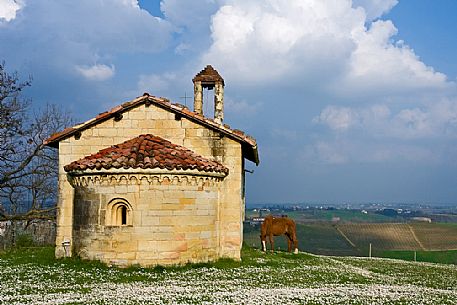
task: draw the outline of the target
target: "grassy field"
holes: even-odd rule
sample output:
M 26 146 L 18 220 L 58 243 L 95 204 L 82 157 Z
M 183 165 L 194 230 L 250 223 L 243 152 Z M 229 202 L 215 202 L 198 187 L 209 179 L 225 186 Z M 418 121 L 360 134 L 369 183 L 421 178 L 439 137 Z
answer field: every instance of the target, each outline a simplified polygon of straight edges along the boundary
M 384 250 L 426 250 L 430 251 L 437 250 L 453 250 L 457 249 L 457 224 L 427 223 L 345 223 L 337 226 L 344 235 L 359 249 L 366 253 L 370 242 L 373 248 L 379 251 Z
M 414 261 L 416 258 L 416 261 L 425 262 L 438 263 L 449 264 L 453 264 L 457 265 L 457 250 L 446 250 L 444 251 L 383 251 L 379 253 L 373 253 L 377 256 L 386 258 L 403 259 L 401 260 Z
M 414 231 L 410 225 L 406 223 L 350 223 L 338 225 L 338 229 L 359 249 L 365 253 L 368 253 L 369 244 L 371 243 L 373 249 L 384 250 L 422 250 L 420 242 L 415 235 Z
M 457 250 L 457 224 L 453 223 L 413 223 L 411 225 L 417 237 L 421 242 L 424 247 L 429 250 Z
M 345 256 L 343 255 L 368 256 L 369 245 L 371 242 L 373 252 L 377 255 L 381 255 L 386 251 L 440 251 L 457 250 L 457 224 L 430 223 L 349 223 L 341 222 L 337 223 L 327 222 L 301 223 L 297 221 L 297 233 L 300 250 L 317 254 Z M 249 246 L 261 248 L 259 238 L 260 228 L 256 226 L 244 225 L 244 240 Z M 275 237 L 275 248 L 287 249 L 287 242 L 285 236 Z
M 359 251 L 350 245 L 332 225 L 328 223 L 313 223 L 311 224 L 297 224 L 297 234 L 299 243 L 298 246 L 301 251 L 310 252 L 310 253 L 328 255 L 338 255 L 342 256 L 347 255 L 360 255 Z M 251 247 L 260 248 L 260 228 L 247 225 L 244 228 L 244 242 Z M 275 237 L 275 249 L 287 249 L 287 240 L 285 236 Z
M 375 222 L 392 222 L 401 220 L 401 218 L 395 217 L 391 217 L 375 213 L 370 210 L 367 214 L 363 213 L 359 210 L 333 209 L 329 210 L 321 209 L 308 209 L 310 210 L 287 211 L 283 211 L 271 212 L 274 214 L 285 214 L 299 222 L 309 222 L 330 221 L 335 217 L 340 219 L 340 221 L 347 222 L 360 222 L 364 223 Z M 259 217 L 259 212 L 251 210 L 246 210 L 246 217 Z M 265 211 L 263 214 L 266 215 Z
M 457 266 L 408 262 L 397 260 L 318 256 L 302 253 L 296 255 L 285 253 L 264 253 L 246 246 L 242 253 L 242 261 L 222 260 L 213 264 L 201 264 L 170 268 L 157 267 L 153 269 L 136 268 L 124 269 L 110 268 L 97 262 L 86 262 L 75 259 L 54 260 L 52 248 L 21 249 L 0 254 L 0 304 L 333 304 L 454 304 L 457 299 Z
M 374 213 L 370 211 L 367 214 L 363 213 L 359 210 L 348 210 L 342 209 L 328 210 L 324 210 L 317 209 L 313 210 L 309 210 L 288 212 L 287 213 L 288 216 L 295 219 L 299 222 L 320 221 L 330 221 L 334 218 L 338 218 L 344 222 L 366 223 L 375 222 L 392 222 L 396 218 Z

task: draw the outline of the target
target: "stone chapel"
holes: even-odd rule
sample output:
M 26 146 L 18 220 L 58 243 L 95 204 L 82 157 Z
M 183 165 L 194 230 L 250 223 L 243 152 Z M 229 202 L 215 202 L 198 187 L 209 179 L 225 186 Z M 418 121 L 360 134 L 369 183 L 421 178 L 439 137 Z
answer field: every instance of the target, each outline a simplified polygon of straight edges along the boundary
M 59 191 L 57 221 L 56 257 L 77 255 L 85 259 L 97 260 L 110 264 L 124 266 L 136 264 L 144 266 L 179 264 L 190 262 L 205 262 L 224 257 L 239 259 L 242 244 L 245 201 L 245 158 L 258 166 L 259 161 L 257 145 L 255 139 L 223 123 L 224 115 L 224 80 L 212 66 L 208 65 L 193 78 L 194 88 L 194 103 L 193 112 L 183 105 L 170 103 L 167 99 L 146 94 L 131 101 L 126 102 L 83 123 L 56 133 L 46 140 L 46 145 L 59 149 Z M 203 113 L 203 96 L 205 89 L 214 91 L 214 118 L 205 117 Z

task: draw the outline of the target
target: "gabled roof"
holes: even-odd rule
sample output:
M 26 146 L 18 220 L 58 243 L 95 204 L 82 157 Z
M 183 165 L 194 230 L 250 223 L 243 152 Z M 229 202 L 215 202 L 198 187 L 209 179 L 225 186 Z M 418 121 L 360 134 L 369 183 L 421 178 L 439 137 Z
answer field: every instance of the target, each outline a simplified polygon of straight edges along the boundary
M 217 162 L 209 160 L 184 147 L 172 143 L 162 138 L 150 134 L 146 134 L 102 150 L 96 153 L 73 162 L 63 167 L 66 172 L 92 170 L 108 170 L 113 168 L 118 169 L 151 169 L 156 168 L 172 170 L 195 170 L 207 172 L 214 172 L 228 174 L 228 168 Z
M 146 93 L 144 95 L 133 100 L 115 107 L 108 111 L 101 113 L 96 117 L 78 125 L 68 128 L 60 132 L 54 134 L 44 142 L 47 146 L 58 148 L 58 143 L 66 138 L 79 134 L 83 131 L 111 118 L 116 118 L 124 112 L 144 104 L 148 105 L 153 104 L 166 110 L 176 114 L 178 116 L 184 117 L 198 124 L 219 132 L 223 135 L 233 139 L 241 144 L 244 157 L 258 165 L 259 161 L 257 145 L 255 139 L 241 131 L 236 129 L 231 129 L 229 125 L 225 124 L 218 124 L 213 120 L 191 111 L 185 106 L 178 104 L 172 104 L 168 99 L 152 96 Z

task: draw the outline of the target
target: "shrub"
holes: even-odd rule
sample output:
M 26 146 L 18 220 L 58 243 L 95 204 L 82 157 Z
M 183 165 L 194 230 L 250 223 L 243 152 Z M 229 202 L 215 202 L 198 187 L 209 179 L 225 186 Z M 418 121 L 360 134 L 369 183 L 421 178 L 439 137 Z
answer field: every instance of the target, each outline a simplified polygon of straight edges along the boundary
M 32 235 L 27 233 L 22 233 L 17 236 L 16 242 L 16 246 L 20 248 L 31 247 L 35 245 Z

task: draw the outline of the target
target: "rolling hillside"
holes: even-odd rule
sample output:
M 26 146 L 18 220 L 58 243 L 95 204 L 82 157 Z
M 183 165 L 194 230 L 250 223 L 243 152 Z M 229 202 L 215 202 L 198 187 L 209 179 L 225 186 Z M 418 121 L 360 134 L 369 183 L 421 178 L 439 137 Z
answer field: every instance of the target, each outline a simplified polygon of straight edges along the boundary
M 370 242 L 372 245 L 373 253 L 375 254 L 390 250 L 428 251 L 437 250 L 452 250 L 457 249 L 457 225 L 453 224 L 421 223 L 352 223 L 334 224 L 328 222 L 297 224 L 297 232 L 300 250 L 317 254 L 334 255 L 356 255 L 367 256 Z M 245 226 L 244 240 L 247 245 L 256 247 L 260 247 L 259 231 L 259 227 Z M 287 249 L 287 244 L 285 236 L 275 238 L 275 246 L 281 249 Z
M 448 223 L 444 224 L 429 224 L 425 223 L 423 224 L 415 223 L 411 225 L 416 235 L 423 245 L 427 250 L 457 250 L 457 224 Z

